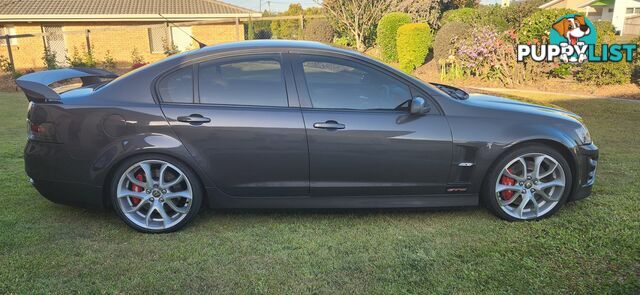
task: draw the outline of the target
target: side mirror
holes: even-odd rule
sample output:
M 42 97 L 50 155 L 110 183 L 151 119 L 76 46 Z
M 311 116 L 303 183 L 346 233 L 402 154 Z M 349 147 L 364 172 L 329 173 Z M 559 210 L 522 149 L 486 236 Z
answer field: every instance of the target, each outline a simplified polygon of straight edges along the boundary
M 414 97 L 411 101 L 410 109 L 410 113 L 413 115 L 423 115 L 429 112 L 430 111 L 430 107 L 424 98 L 420 97 Z

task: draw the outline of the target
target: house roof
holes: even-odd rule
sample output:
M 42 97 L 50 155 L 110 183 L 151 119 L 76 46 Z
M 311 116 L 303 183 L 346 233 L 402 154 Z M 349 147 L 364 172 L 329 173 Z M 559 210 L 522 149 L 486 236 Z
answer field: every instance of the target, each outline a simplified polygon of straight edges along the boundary
M 615 4 L 615 0 L 591 0 L 579 5 L 578 4 L 578 8 L 581 8 L 589 6 L 595 7 L 600 6 L 610 6 Z
M 561 2 L 566 1 L 567 0 L 552 0 L 552 1 L 545 3 L 539 6 L 538 8 L 543 9 L 551 6 Z
M 214 0 L 0 0 L 0 20 L 5 21 L 42 21 L 46 21 L 131 20 L 141 20 L 146 21 L 163 20 L 163 16 L 172 20 L 194 20 L 243 16 L 260 16 L 260 13 L 241 7 Z

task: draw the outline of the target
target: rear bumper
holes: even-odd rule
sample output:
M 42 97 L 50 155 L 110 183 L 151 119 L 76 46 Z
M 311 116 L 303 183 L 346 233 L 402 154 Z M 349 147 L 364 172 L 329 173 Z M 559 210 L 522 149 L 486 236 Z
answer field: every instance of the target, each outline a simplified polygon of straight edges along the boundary
M 87 208 L 104 209 L 104 205 L 101 196 L 102 192 L 102 188 L 78 183 L 65 182 L 42 180 L 30 179 L 32 184 L 42 196 L 55 203 Z
M 104 208 L 104 204 L 102 196 L 102 187 L 77 181 L 79 174 L 85 174 L 89 173 L 88 166 L 85 161 L 73 158 L 64 150 L 64 145 L 53 143 L 40 142 L 29 140 L 24 151 L 25 171 L 32 184 L 42 196 L 51 201 L 57 203 L 76 206 L 94 208 Z
M 576 172 L 577 174 L 575 178 L 577 181 L 572 194 L 570 200 L 578 200 L 586 198 L 591 194 L 596 178 L 597 162 L 598 162 L 599 152 L 597 146 L 593 144 L 583 145 L 579 146 L 577 150 L 576 167 Z

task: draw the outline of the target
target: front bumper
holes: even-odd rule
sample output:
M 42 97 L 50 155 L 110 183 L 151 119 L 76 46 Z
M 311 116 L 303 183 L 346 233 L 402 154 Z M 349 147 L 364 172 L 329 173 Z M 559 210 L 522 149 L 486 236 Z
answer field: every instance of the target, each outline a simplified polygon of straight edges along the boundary
M 574 186 L 574 190 L 570 198 L 572 201 L 587 198 L 591 193 L 596 179 L 597 161 L 598 163 L 599 152 L 597 146 L 593 143 L 591 144 L 578 146 L 576 156 L 576 175 L 574 179 L 576 182 Z

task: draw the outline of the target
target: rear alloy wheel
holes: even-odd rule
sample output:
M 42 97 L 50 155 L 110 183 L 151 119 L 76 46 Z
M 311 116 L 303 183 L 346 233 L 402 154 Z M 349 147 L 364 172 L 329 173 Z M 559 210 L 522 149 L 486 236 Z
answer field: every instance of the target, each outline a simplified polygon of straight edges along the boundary
M 178 229 L 190 221 L 199 210 L 201 190 L 192 173 L 185 167 L 181 169 L 177 164 L 173 164 L 166 160 L 153 158 L 136 161 L 129 165 L 124 164 L 116 175 L 119 175 L 112 198 L 116 209 L 125 222 L 136 230 L 152 233 L 170 232 Z
M 565 159 L 554 150 L 541 146 L 537 148 L 520 149 L 507 155 L 504 160 L 499 163 L 489 179 L 493 182 L 489 186 L 491 190 L 486 192 L 490 209 L 499 216 L 509 220 L 531 220 L 540 219 L 555 213 L 566 200 L 571 188 L 571 172 Z

